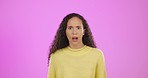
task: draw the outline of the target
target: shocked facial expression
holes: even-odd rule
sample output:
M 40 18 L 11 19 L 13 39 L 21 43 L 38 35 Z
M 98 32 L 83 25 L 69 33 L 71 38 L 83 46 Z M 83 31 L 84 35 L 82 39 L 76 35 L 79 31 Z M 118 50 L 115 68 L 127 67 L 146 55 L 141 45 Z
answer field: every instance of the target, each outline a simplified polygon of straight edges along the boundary
M 77 17 L 72 17 L 72 18 L 68 20 L 66 31 L 67 38 L 68 38 L 70 46 L 71 45 L 82 45 L 83 43 L 82 38 L 84 34 L 84 30 L 82 22 L 82 20 Z

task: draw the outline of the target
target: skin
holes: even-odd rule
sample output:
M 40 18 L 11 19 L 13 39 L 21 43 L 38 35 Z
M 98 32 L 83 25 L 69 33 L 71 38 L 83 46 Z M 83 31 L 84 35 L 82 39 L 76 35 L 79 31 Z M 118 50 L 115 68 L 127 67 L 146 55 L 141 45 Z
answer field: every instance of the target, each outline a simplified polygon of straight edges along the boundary
M 80 19 L 77 17 L 72 17 L 72 18 L 68 20 L 66 31 L 66 35 L 68 39 L 69 43 L 69 46 L 74 49 L 78 49 L 83 47 L 84 45 L 82 39 L 82 38 L 84 34 L 84 30 L 83 25 L 81 19 Z M 78 40 L 77 41 L 73 41 L 72 37 L 73 38 L 74 37 L 78 37 Z

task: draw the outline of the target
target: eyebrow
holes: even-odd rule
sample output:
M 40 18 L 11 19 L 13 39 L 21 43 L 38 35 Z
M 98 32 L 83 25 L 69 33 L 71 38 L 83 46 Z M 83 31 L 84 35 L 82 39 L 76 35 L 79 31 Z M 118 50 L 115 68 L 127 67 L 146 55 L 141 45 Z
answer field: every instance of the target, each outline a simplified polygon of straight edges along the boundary
M 66 26 L 69 27 L 74 27 L 72 26 Z M 80 26 L 75 26 L 78 27 L 82 27 Z
M 73 26 L 69 26 L 67 27 L 71 27 Z
M 80 26 L 75 26 L 78 27 L 82 27 Z
M 73 27 L 71 26 L 66 26 L 69 27 Z

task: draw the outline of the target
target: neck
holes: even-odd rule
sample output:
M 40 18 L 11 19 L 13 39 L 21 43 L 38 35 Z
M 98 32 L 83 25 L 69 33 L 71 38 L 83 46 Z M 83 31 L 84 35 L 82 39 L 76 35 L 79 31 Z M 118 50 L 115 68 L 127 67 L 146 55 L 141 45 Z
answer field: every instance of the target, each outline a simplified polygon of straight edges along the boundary
M 85 46 L 84 45 L 84 44 L 75 45 L 71 45 L 70 43 L 70 47 L 74 49 L 79 49 Z

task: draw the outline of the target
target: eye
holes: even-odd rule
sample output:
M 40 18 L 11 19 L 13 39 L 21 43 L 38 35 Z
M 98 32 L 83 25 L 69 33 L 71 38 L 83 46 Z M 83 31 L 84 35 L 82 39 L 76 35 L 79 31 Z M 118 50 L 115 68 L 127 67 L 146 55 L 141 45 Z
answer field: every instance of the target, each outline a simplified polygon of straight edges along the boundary
M 79 26 L 77 26 L 77 29 L 81 29 L 81 27 Z
M 68 29 L 71 30 L 73 28 L 70 26 L 68 26 Z

